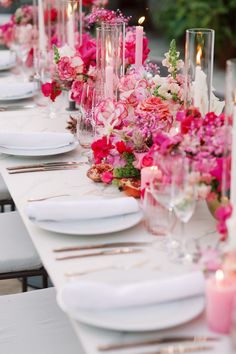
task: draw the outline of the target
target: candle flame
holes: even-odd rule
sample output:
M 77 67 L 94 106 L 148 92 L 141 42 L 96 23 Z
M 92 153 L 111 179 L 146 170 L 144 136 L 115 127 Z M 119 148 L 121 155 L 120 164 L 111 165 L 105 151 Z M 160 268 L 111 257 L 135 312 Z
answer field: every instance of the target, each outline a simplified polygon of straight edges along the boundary
M 236 90 L 234 93 L 234 103 L 236 106 Z
M 202 53 L 202 49 L 200 45 L 198 45 L 197 50 L 196 60 L 196 64 L 199 65 L 201 64 Z
M 224 278 L 224 272 L 221 270 L 217 270 L 215 276 L 217 281 L 222 281 Z
M 139 18 L 138 23 L 139 25 L 143 24 L 143 23 L 145 20 L 145 16 L 143 16 Z

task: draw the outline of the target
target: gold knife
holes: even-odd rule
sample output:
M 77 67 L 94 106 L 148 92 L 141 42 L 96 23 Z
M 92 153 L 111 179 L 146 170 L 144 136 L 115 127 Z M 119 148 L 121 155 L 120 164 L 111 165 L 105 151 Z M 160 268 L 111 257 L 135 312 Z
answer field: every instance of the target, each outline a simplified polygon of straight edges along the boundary
M 220 337 L 200 336 L 173 336 L 171 337 L 166 337 L 153 339 L 149 339 L 141 341 L 136 341 L 124 343 L 120 343 L 107 345 L 102 345 L 98 347 L 99 352 L 100 351 L 105 351 L 116 350 L 132 348 L 146 346 L 151 345 L 155 345 L 167 343 L 189 342 L 199 343 L 200 342 L 208 342 L 219 341 Z
M 141 249 L 124 248 L 122 249 L 118 249 L 106 251 L 102 251 L 94 253 L 89 253 L 77 255 L 68 256 L 60 257 L 56 257 L 55 259 L 60 261 L 62 260 L 66 260 L 79 258 L 83 258 L 101 256 L 118 255 L 129 254 L 140 253 L 144 251 Z
M 96 249 L 108 248 L 125 247 L 137 247 L 148 246 L 152 244 L 149 242 L 115 242 L 113 243 L 100 244 L 81 246 L 76 246 L 54 249 L 53 252 L 58 253 L 62 252 L 75 251 L 85 250 Z

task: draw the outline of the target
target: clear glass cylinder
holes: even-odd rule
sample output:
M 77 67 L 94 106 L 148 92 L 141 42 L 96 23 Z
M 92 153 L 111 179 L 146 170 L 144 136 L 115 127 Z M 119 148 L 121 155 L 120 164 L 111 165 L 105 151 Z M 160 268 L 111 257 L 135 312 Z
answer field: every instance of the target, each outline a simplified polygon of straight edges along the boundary
M 97 68 L 101 78 L 101 83 L 104 89 L 104 94 L 105 98 L 118 99 L 118 86 L 120 78 L 124 75 L 125 65 L 125 23 L 118 23 L 112 24 L 102 23 L 100 29 L 97 29 Z
M 63 32 L 62 35 L 64 39 L 64 44 L 66 44 L 73 49 L 77 47 L 82 44 L 82 0 L 58 0 L 61 5 L 61 22 L 65 25 L 63 26 L 64 30 L 64 34 Z
M 231 173 L 230 196 L 230 200 L 234 210 L 236 206 L 236 58 L 227 61 L 226 78 L 226 105 L 225 109 L 226 113 L 226 118 L 228 126 L 232 128 L 231 135 L 232 140 L 231 141 L 231 147 L 230 151 L 231 155 Z M 226 146 L 226 151 L 227 149 L 228 143 Z M 226 185 L 227 180 L 224 184 Z M 227 154 L 227 150 L 225 153 Z M 227 139 L 226 142 L 227 144 Z M 234 212 L 235 214 L 235 209 Z
M 196 28 L 194 29 L 188 29 L 186 32 L 185 55 L 185 107 L 194 106 L 198 108 L 203 115 L 210 111 L 211 111 L 212 89 L 213 64 L 214 62 L 214 38 L 215 34 L 213 29 Z

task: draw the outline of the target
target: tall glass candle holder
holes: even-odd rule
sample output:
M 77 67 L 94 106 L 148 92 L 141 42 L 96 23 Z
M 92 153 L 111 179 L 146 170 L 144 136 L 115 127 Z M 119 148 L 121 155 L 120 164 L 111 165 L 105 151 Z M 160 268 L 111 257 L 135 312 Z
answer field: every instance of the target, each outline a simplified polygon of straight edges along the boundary
M 61 3 L 61 12 L 62 22 L 64 25 L 64 35 L 62 32 L 62 36 L 64 37 L 65 44 L 66 44 L 72 49 L 82 44 L 82 0 L 59 0 Z
M 118 87 L 119 79 L 124 75 L 125 61 L 125 23 L 118 23 L 112 24 L 102 23 L 100 33 L 98 29 L 97 36 L 97 60 L 99 55 L 101 59 L 98 60 L 98 69 L 100 65 L 101 75 L 102 79 L 101 80 L 104 88 L 104 92 L 105 98 L 117 99 L 118 93 Z
M 185 107 L 193 106 L 197 107 L 203 115 L 212 110 L 211 109 L 212 87 L 213 66 L 214 56 L 214 30 L 210 29 L 194 28 L 196 29 L 188 29 L 186 32 L 185 59 Z
M 227 60 L 226 83 L 226 117 L 229 124 L 232 122 L 232 132 L 231 137 L 232 135 L 231 150 L 231 175 L 230 196 L 230 200 L 232 205 L 234 209 L 236 209 L 236 64 L 236 58 L 228 61 Z M 233 211 L 236 216 L 236 210 Z

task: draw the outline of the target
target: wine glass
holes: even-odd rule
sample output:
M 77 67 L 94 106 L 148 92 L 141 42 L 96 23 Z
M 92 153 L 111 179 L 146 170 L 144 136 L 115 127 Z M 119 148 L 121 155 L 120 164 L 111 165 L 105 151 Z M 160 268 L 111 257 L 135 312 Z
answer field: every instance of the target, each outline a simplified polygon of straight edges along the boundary
M 158 166 L 161 171 L 161 178 L 154 177 L 150 182 L 150 189 L 154 197 L 159 204 L 168 210 L 168 220 L 169 228 L 167 238 L 165 245 L 167 249 L 171 252 L 179 247 L 179 242 L 173 238 L 173 229 L 176 223 L 176 218 L 174 217 L 172 195 L 173 197 L 172 188 L 172 181 L 173 171 L 177 171 L 179 163 L 182 159 L 182 154 L 178 151 L 174 151 L 166 156 L 160 155 L 157 151 L 154 155 L 154 164 Z
M 196 204 L 196 188 L 191 178 L 192 168 L 190 161 L 185 157 L 179 165 L 178 168 L 173 169 L 172 182 L 172 203 L 174 212 L 176 216 L 181 222 L 181 242 L 177 259 L 184 263 L 192 262 L 194 256 L 189 252 L 187 243 L 188 239 L 187 239 L 185 230 L 185 226 L 190 220 L 194 213 Z
M 83 148 L 82 155 L 85 155 L 90 162 L 92 158 L 91 153 L 91 145 L 95 137 L 95 131 L 94 108 L 94 104 L 95 88 L 92 83 L 85 83 L 82 90 L 79 111 L 77 114 L 77 134 L 80 145 Z

